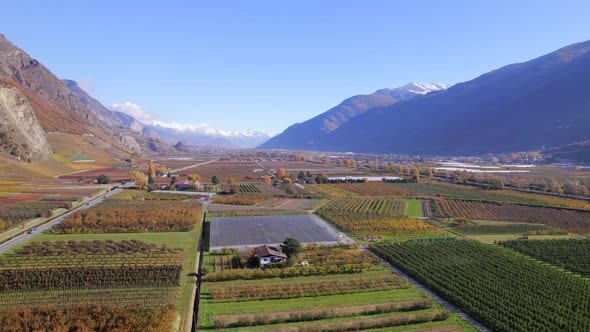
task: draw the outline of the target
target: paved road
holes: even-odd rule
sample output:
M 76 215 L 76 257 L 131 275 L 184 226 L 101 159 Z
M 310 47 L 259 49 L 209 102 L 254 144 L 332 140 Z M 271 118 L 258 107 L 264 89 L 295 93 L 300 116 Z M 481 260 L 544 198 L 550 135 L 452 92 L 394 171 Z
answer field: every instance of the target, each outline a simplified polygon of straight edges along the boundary
M 86 203 L 79 207 L 51 221 L 40 226 L 31 234 L 26 233 L 19 236 L 15 238 L 0 245 L 0 254 L 1 254 L 9 250 L 15 246 L 23 242 L 28 240 L 37 234 L 52 227 L 53 226 L 60 223 L 72 213 L 79 210 L 89 208 L 101 202 L 105 198 L 109 197 L 121 191 L 123 189 L 115 189 L 86 202 Z
M 438 303 L 445 307 L 449 310 L 454 313 L 465 321 L 473 326 L 477 329 L 482 332 L 490 332 L 490 330 L 454 306 L 434 293 L 424 286 L 400 270 L 394 266 L 390 264 L 375 254 L 365 247 L 361 246 L 361 251 L 366 252 L 376 257 L 386 266 L 418 288 L 429 295 L 431 297 Z

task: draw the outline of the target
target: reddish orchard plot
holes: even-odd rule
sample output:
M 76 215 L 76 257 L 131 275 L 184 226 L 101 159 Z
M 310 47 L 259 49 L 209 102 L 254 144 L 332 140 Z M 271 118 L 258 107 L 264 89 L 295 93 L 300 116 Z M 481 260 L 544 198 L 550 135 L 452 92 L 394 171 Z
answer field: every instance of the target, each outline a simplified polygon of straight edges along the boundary
M 9 195 L 2 197 L 0 197 L 0 209 L 2 209 L 16 204 L 39 200 L 45 197 L 44 195 L 22 194 L 11 194 L 13 195 Z
M 336 243 L 340 241 L 339 236 L 329 227 L 312 215 L 284 215 L 282 216 L 255 216 L 233 217 L 215 217 L 211 218 L 210 233 L 210 246 L 211 250 L 217 248 L 251 246 L 265 244 L 274 244 L 283 242 L 288 237 L 294 238 L 303 243 Z
M 490 203 L 456 200 L 436 200 L 436 206 L 437 214 L 442 217 L 446 216 L 459 217 L 475 220 L 522 222 L 541 223 L 554 228 L 567 230 L 571 232 L 582 234 L 586 234 L 590 233 L 590 212 L 552 208 L 527 206 L 510 204 Z
M 237 180 L 241 180 L 247 177 L 258 178 L 266 173 L 262 172 L 255 172 L 255 170 L 261 170 L 260 166 L 253 162 L 243 162 L 221 161 L 217 161 L 186 169 L 181 172 L 183 174 L 188 174 L 195 173 L 200 175 L 204 181 L 210 181 L 213 176 L 217 176 L 220 180 L 225 181 L 230 178 L 233 178 Z

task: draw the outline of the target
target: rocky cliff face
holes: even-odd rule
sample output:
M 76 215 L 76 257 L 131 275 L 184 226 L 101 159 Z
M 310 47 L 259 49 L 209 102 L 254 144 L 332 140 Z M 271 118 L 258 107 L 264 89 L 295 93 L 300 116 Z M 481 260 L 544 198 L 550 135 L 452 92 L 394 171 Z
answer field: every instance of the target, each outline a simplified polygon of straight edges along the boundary
M 51 151 L 45 132 L 36 118 L 32 108 L 26 97 L 16 88 L 5 85 L 0 85 L 0 145 L 13 157 L 20 160 L 30 161 L 36 158 L 47 158 Z

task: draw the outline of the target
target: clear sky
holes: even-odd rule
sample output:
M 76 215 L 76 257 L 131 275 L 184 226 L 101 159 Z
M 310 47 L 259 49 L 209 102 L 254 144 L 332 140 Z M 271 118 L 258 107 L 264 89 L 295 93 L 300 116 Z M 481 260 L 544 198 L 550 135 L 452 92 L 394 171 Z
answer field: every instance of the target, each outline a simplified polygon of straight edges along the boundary
M 400 86 L 412 81 L 425 82 L 455 83 L 471 79 L 485 72 L 510 63 L 526 61 L 572 43 L 590 39 L 590 1 L 459 0 L 439 1 L 370 1 L 321 0 L 301 1 L 127 1 L 36 1 L 1 1 L 0 33 L 51 69 L 59 77 L 77 80 L 107 107 L 117 103 L 145 113 L 147 119 L 195 124 L 205 123 L 226 130 L 254 129 L 277 133 L 296 122 L 300 122 L 323 112 L 355 94 L 370 93 L 380 88 Z

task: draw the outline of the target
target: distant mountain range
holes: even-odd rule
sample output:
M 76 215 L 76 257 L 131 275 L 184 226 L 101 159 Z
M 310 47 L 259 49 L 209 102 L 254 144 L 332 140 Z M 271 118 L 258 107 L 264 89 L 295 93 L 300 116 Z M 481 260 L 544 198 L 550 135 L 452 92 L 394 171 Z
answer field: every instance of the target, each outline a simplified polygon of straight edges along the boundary
M 116 159 L 126 158 L 133 153 L 142 155 L 151 154 L 166 154 L 179 152 L 171 146 L 181 141 L 189 145 L 215 147 L 253 147 L 267 140 L 270 136 L 255 132 L 227 132 L 204 127 L 164 123 L 144 124 L 128 114 L 108 109 L 82 89 L 75 81 L 59 79 L 38 61 L 0 35 L 0 152 L 4 155 L 20 160 L 31 161 L 38 159 L 46 159 L 58 149 L 63 152 L 61 158 L 68 158 L 68 152 L 77 153 L 83 143 L 87 154 L 101 156 L 109 155 Z M 64 135 L 72 135 L 69 140 Z
M 305 122 L 295 124 L 286 129 L 282 134 L 274 137 L 258 147 L 265 149 L 271 149 L 275 148 L 296 150 L 300 149 L 307 150 L 322 150 L 322 143 L 330 134 L 349 121 L 373 108 L 389 106 L 404 101 L 435 91 L 446 90 L 449 86 L 444 84 L 430 83 L 410 83 L 405 86 L 393 89 L 381 89 L 372 94 L 354 96 L 345 100 L 340 104 L 333 108 Z
M 386 105 L 378 104 L 376 95 L 353 97 L 335 108 L 302 124 L 292 126 L 260 147 L 265 148 L 300 149 L 325 151 L 441 155 L 475 155 L 479 154 L 539 150 L 573 144 L 590 138 L 590 44 L 590 40 L 566 47 L 528 62 L 510 65 L 448 88 Z M 348 106 L 354 109 L 361 109 L 352 117 L 343 117 L 344 121 L 332 128 L 326 121 L 335 110 Z M 354 100 L 372 101 L 363 103 L 353 103 Z M 570 145 L 573 149 L 581 145 Z
M 251 130 L 245 131 L 226 131 L 214 128 L 207 125 L 190 125 L 157 121 L 153 121 L 153 125 L 146 126 L 151 129 L 167 142 L 171 144 L 178 142 L 183 142 L 184 144 L 201 147 L 245 148 L 253 148 L 266 141 L 272 137 L 269 134 Z

